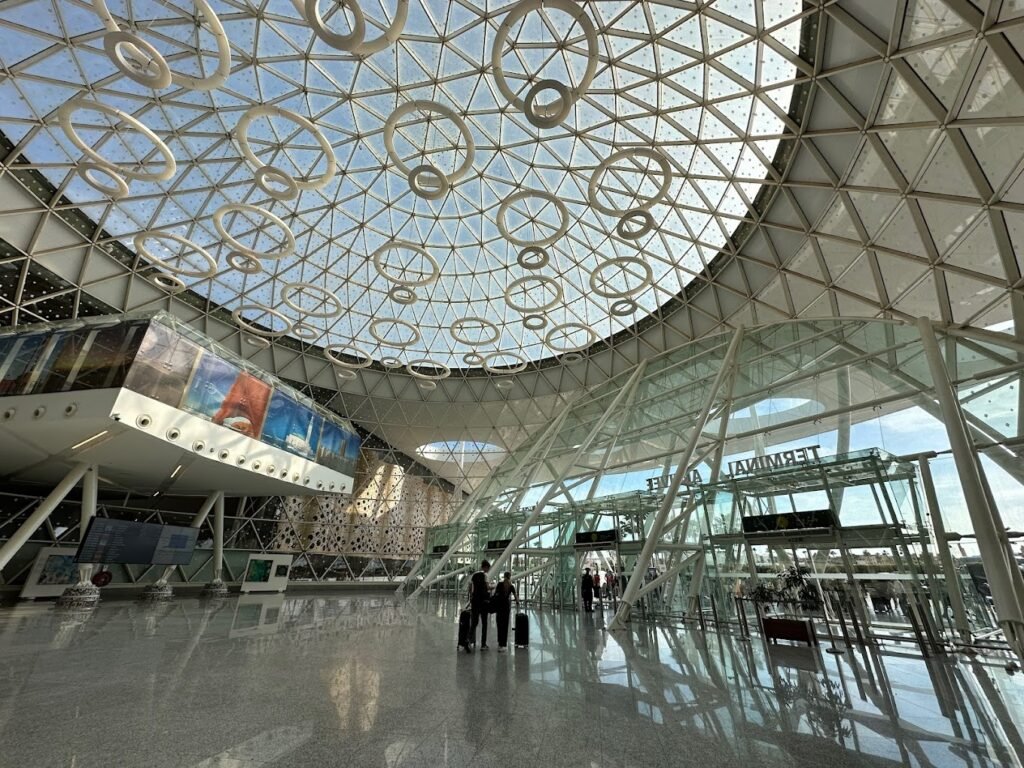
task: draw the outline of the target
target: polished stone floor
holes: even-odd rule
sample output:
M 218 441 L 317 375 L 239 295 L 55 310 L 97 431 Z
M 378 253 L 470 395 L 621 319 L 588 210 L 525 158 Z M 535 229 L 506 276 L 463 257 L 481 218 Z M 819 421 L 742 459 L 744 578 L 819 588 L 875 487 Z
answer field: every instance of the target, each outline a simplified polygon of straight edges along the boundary
M 0 608 L 0 767 L 76 768 L 145 767 L 225 768 L 349 766 L 364 768 L 454 767 L 639 768 L 677 766 L 766 768 L 808 766 L 1019 766 L 1024 755 L 1024 678 L 1008 676 L 996 661 L 923 660 L 905 652 L 832 654 L 793 647 L 771 649 L 715 633 L 635 626 L 633 633 L 607 633 L 601 614 L 532 614 L 532 647 L 511 653 L 455 653 L 455 605 L 431 602 L 403 604 L 378 596 L 235 597 L 213 605 L 186 598 L 155 608 L 124 602 L 106 602 L 85 620 L 59 613 L 48 604 Z

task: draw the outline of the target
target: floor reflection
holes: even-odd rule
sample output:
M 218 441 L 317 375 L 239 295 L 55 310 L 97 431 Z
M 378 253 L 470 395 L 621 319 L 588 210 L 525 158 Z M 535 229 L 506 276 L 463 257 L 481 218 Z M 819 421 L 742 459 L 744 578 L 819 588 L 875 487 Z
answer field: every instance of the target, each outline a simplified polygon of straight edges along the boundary
M 636 624 L 631 633 L 607 632 L 602 614 L 532 613 L 530 649 L 508 653 L 455 653 L 456 604 L 426 601 L 410 604 L 379 596 L 252 595 L 209 603 L 182 598 L 163 606 L 108 602 L 91 614 L 61 614 L 46 605 L 20 605 L 0 612 L 0 766 L 184 766 L 194 768 L 253 768 L 257 766 L 578 766 L 852 766 L 1020 766 L 1024 681 L 1007 675 L 996 660 L 932 659 L 862 650 L 835 656 L 813 649 L 748 642 L 726 635 Z

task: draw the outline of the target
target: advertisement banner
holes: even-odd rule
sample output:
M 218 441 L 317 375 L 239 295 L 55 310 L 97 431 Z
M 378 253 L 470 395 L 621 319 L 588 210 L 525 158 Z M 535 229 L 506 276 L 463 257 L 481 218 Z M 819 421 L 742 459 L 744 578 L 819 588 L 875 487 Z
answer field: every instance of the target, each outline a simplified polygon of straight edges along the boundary
M 279 390 L 275 390 L 272 395 L 263 428 L 262 437 L 264 442 L 302 457 L 315 460 L 323 419 L 318 413 Z
M 271 393 L 269 385 L 211 353 L 203 353 L 195 370 L 189 389 L 182 405 L 183 409 L 214 423 L 222 425 L 253 438 L 259 438 Z
M 184 395 L 200 352 L 199 347 L 171 330 L 157 323 L 151 323 L 124 383 L 124 387 L 173 407 L 178 407 Z

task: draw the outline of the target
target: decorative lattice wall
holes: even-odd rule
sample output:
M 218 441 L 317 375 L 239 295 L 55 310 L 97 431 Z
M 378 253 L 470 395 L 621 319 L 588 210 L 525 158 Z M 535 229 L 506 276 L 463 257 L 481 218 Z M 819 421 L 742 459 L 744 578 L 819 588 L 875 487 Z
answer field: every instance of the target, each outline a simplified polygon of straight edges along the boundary
M 400 559 L 417 557 L 423 553 L 425 528 L 447 522 L 458 506 L 458 496 L 449 485 L 436 478 L 412 474 L 398 464 L 390 463 L 375 452 L 363 450 L 358 466 L 352 495 L 285 496 L 276 534 L 269 550 L 331 554 L 353 554 Z

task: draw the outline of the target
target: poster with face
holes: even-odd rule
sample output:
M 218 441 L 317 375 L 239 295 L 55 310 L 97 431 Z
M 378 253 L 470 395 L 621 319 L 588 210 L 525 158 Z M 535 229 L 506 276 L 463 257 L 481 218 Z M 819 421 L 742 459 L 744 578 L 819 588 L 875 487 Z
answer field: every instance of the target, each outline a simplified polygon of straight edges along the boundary
M 315 411 L 279 390 L 275 390 L 272 395 L 263 428 L 262 439 L 269 444 L 309 459 L 315 459 L 323 420 Z
M 182 408 L 196 415 L 254 438 L 260 435 L 271 391 L 270 386 L 211 353 L 203 353 L 197 366 Z
M 174 407 L 179 407 L 200 352 L 199 347 L 168 328 L 151 322 L 124 383 L 124 387 Z

